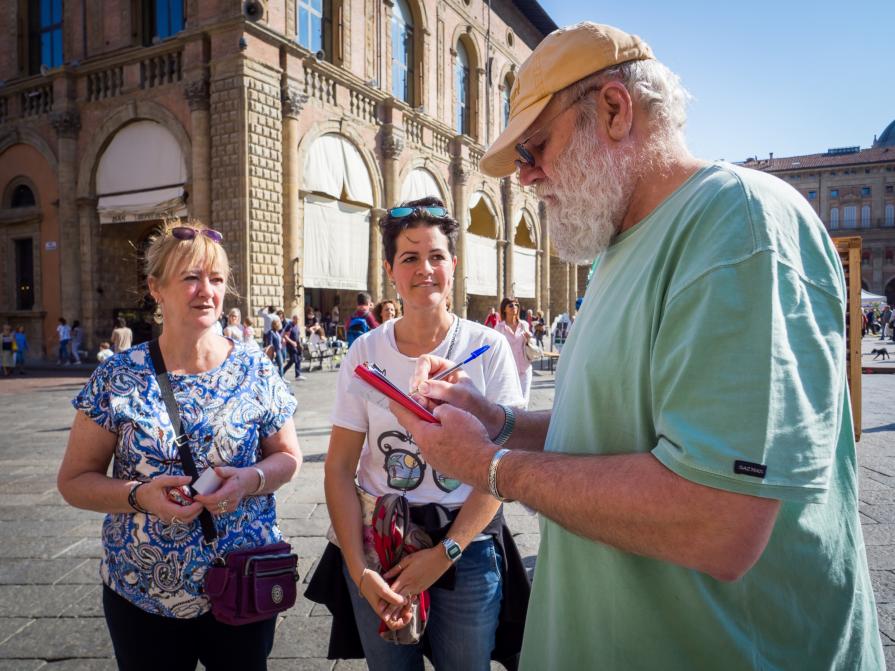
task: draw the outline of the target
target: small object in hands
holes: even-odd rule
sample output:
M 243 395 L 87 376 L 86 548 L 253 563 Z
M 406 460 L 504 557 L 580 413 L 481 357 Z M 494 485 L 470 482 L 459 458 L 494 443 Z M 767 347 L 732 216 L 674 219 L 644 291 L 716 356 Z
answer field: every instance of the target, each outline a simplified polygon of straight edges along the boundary
M 199 477 L 191 486 L 196 494 L 205 495 L 211 494 L 215 491 L 223 484 L 223 480 L 218 476 L 213 467 L 204 470 Z
M 167 490 L 167 495 L 170 500 L 175 503 L 182 506 L 190 506 L 194 501 L 189 485 L 183 485 L 178 487 L 172 487 Z

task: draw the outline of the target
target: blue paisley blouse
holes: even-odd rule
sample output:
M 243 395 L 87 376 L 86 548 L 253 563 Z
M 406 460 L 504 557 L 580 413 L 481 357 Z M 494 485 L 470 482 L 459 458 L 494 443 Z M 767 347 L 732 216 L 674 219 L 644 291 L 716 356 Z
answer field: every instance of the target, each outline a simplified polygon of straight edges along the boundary
M 235 343 L 226 360 L 215 369 L 195 375 L 168 374 L 198 470 L 221 465 L 246 467 L 261 459 L 260 440 L 277 432 L 295 412 L 296 400 L 262 351 Z M 204 575 L 215 554 L 204 544 L 198 519 L 188 524 L 167 524 L 156 516 L 139 513 L 114 513 L 106 515 L 102 529 L 103 556 L 100 571 L 103 583 L 144 611 L 168 617 L 195 618 L 211 609 L 203 590 Z M 160 393 L 148 348 L 145 343 L 115 355 L 97 369 L 72 404 L 104 429 L 118 434 L 113 463 L 113 478 L 146 481 L 159 475 L 183 475 L 170 422 Z M 219 535 L 218 552 L 225 553 L 241 547 L 254 547 L 282 540 L 276 521 L 275 495 L 271 495 L 245 497 L 233 513 L 215 517 Z

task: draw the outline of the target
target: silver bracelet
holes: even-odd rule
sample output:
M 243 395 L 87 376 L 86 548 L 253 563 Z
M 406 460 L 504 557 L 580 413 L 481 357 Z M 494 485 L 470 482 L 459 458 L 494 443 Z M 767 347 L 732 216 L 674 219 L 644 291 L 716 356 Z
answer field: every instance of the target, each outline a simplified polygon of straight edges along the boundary
M 264 473 L 261 469 L 257 467 L 253 467 L 259 476 L 259 484 L 255 491 L 250 495 L 257 495 L 265 489 L 266 485 L 266 478 Z
M 504 423 L 500 431 L 492 440 L 493 443 L 500 446 L 504 445 L 509 439 L 515 427 L 515 413 L 511 407 L 502 404 L 498 404 L 504 413 Z
M 503 498 L 500 494 L 497 487 L 497 474 L 499 462 L 506 454 L 511 451 L 507 448 L 501 448 L 495 452 L 489 464 L 488 479 L 488 487 L 490 495 L 501 502 L 509 502 L 512 500 Z

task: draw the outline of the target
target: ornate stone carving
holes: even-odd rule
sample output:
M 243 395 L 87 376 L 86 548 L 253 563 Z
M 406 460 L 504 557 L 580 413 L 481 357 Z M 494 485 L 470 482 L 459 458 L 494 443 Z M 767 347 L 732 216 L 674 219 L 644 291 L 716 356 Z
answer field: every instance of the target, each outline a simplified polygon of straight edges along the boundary
M 204 110 L 209 110 L 209 88 L 208 81 L 205 77 L 188 81 L 184 86 L 184 93 L 191 111 Z
M 282 87 L 281 92 L 282 113 L 284 117 L 298 118 L 304 106 L 307 102 L 308 96 L 295 87 L 289 85 Z
M 52 113 L 50 118 L 51 122 L 59 137 L 64 138 L 76 138 L 81 127 L 79 114 L 77 110 L 65 110 Z
M 452 174 L 455 181 L 460 184 L 466 184 L 472 175 L 472 171 L 466 163 L 458 159 L 453 162 L 452 167 Z
M 404 131 L 390 124 L 386 124 L 383 128 L 381 139 L 381 148 L 384 158 L 391 160 L 397 160 L 403 151 L 405 144 Z

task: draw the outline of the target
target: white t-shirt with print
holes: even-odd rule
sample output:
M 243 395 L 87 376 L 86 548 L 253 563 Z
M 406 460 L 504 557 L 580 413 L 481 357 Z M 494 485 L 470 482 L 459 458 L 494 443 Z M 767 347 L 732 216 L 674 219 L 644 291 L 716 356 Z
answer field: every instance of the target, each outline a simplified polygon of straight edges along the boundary
M 407 390 L 418 359 L 402 355 L 396 347 L 394 328 L 398 320 L 391 320 L 358 338 L 348 351 L 340 367 L 337 390 L 337 400 L 330 420 L 336 426 L 367 434 L 358 464 L 357 481 L 363 489 L 376 496 L 404 491 L 411 505 L 434 502 L 453 507 L 462 504 L 473 490 L 470 486 L 442 476 L 423 460 L 416 445 L 391 412 L 350 392 L 349 387 L 356 366 L 364 362 L 376 363 L 397 387 Z M 517 407 L 524 404 L 515 364 L 506 339 L 494 330 L 477 323 L 456 318 L 444 340 L 430 353 L 456 361 L 463 361 L 476 349 L 488 344 L 491 349 L 463 368 L 479 391 L 491 401 Z M 449 346 L 456 328 L 457 332 L 452 351 L 448 357 Z

